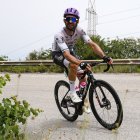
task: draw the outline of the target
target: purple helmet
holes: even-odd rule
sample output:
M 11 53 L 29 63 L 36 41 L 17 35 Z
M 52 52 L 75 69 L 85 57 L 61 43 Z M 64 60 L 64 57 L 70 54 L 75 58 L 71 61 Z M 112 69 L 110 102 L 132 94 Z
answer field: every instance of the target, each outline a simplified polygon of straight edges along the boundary
M 79 19 L 80 17 L 78 10 L 74 8 L 67 8 L 64 13 L 64 17 L 67 15 L 73 15 Z

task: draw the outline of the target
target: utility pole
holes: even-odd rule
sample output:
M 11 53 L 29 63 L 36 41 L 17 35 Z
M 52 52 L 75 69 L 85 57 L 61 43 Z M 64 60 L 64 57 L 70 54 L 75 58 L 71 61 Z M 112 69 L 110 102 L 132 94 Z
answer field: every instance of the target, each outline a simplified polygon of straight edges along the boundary
M 95 5 L 95 0 L 94 1 L 93 3 L 92 0 L 89 0 L 88 3 L 88 8 L 86 10 L 86 14 L 88 21 L 88 25 L 87 34 L 90 36 L 96 35 L 96 31 L 97 19 L 97 14 L 95 10 L 95 6 L 94 3 Z

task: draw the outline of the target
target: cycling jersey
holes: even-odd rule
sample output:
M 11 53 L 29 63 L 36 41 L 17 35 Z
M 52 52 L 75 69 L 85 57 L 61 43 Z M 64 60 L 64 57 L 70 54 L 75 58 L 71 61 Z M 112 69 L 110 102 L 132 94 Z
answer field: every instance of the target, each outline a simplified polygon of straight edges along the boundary
M 82 38 L 86 44 L 87 43 L 90 41 L 90 37 L 85 33 L 83 29 L 82 29 L 78 26 L 75 31 L 73 35 L 71 36 L 66 34 L 64 27 L 61 31 L 62 32 L 57 33 L 54 38 L 54 42 L 53 46 L 52 51 L 56 51 L 61 52 L 59 51 L 64 52 L 66 50 L 72 50 L 75 45 L 75 44 L 77 40 L 77 39 Z
M 55 63 L 60 66 L 66 68 L 66 72 L 70 62 L 64 57 L 63 53 L 65 50 L 69 50 L 71 55 L 72 55 L 79 59 L 79 58 L 75 53 L 73 49 L 74 46 L 75 48 L 75 44 L 77 40 L 77 39 L 82 38 L 86 44 L 87 43 L 90 41 L 90 37 L 84 32 L 84 30 L 79 27 L 77 27 L 73 35 L 71 36 L 66 34 L 65 29 L 64 27 L 59 33 L 57 33 L 54 37 L 54 43 L 52 49 L 52 56 L 54 63 Z

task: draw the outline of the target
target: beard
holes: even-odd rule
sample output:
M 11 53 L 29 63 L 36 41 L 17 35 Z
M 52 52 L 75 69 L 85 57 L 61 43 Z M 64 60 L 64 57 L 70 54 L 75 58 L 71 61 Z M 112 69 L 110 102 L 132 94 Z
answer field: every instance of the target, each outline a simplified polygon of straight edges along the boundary
M 76 25 L 70 26 L 72 25 L 66 24 L 65 24 L 67 29 L 71 31 L 75 31 L 75 30 L 77 26 L 77 22 Z

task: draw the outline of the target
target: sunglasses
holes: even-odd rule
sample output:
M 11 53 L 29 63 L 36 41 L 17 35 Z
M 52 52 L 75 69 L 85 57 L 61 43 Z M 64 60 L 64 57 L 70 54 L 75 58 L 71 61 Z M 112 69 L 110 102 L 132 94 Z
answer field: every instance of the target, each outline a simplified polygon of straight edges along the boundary
M 78 21 L 79 20 L 75 17 L 65 17 L 67 18 L 63 18 L 68 22 L 73 23 Z

